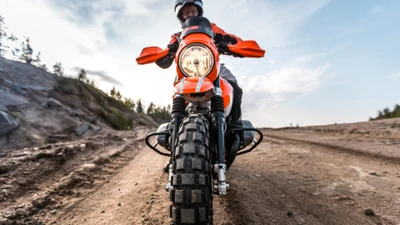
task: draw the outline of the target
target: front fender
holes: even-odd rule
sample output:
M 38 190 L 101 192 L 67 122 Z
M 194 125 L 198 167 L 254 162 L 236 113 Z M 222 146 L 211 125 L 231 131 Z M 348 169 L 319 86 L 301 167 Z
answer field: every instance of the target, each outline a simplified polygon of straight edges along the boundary
M 186 78 L 182 78 L 179 82 L 175 84 L 174 89 L 175 94 L 188 94 L 203 93 L 208 91 L 214 88 L 214 84 L 213 83 L 209 78 L 205 77 L 197 78 L 199 77 L 189 77 L 191 78 L 184 77 Z

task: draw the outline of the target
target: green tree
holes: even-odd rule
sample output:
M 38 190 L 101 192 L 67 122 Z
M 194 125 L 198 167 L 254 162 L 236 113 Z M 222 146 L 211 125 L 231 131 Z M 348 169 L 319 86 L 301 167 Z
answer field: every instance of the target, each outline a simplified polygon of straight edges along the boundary
M 125 96 L 123 102 L 125 106 L 127 106 L 130 110 L 134 111 L 135 109 L 135 105 L 134 101 L 130 98 L 127 98 Z
M 0 56 L 3 57 L 6 52 L 6 49 L 7 47 L 3 45 L 3 38 L 6 37 L 7 37 L 6 29 L 4 25 L 4 17 L 0 16 Z
M 54 66 L 53 64 L 54 74 L 55 74 L 62 77 L 64 73 L 64 70 L 60 62 L 57 62 Z
M 154 114 L 155 110 L 154 108 L 155 106 L 153 102 L 150 102 L 149 107 L 148 106 L 146 114 L 150 115 L 150 116 Z
M 114 86 L 113 87 L 110 92 L 110 96 L 113 97 L 115 97 L 116 94 L 116 90 Z
M 138 101 L 137 99 L 136 106 L 136 112 L 139 113 L 143 113 L 144 111 L 143 106 L 140 98 Z
M 27 39 L 26 37 L 26 42 L 22 42 L 21 46 L 22 52 L 21 50 L 21 55 L 19 57 L 20 60 L 25 61 L 25 62 L 30 64 L 33 60 L 32 58 L 33 52 L 33 50 L 30 43 L 29 36 Z
M 385 109 L 384 107 L 383 114 L 384 118 L 390 118 L 391 116 L 391 112 L 389 108 L 390 107 L 386 107 Z
M 389 107 L 384 108 L 381 112 L 381 110 L 378 110 L 378 114 L 376 118 L 369 118 L 370 121 L 375 120 L 390 118 L 399 118 L 400 116 L 400 106 L 399 104 L 395 104 L 395 105 L 392 112 Z
M 397 103 L 394 107 L 393 111 L 392 115 L 393 113 L 393 117 L 400 117 L 400 105 L 398 104 Z
M 82 81 L 87 79 L 86 75 L 86 71 L 83 69 L 81 69 L 78 75 L 78 80 Z
M 9 47 L 9 46 L 4 45 L 3 39 L 8 40 L 9 40 L 13 42 L 17 41 L 19 39 L 15 37 L 14 34 L 8 35 L 6 31 L 7 29 L 6 25 L 5 27 L 4 16 L 3 18 L 0 14 L 0 57 L 4 57 L 4 54 L 8 51 Z M 14 51 L 11 52 L 14 54 L 15 57 Z
M 118 90 L 115 96 L 117 100 L 121 100 L 122 98 L 122 96 L 119 90 Z

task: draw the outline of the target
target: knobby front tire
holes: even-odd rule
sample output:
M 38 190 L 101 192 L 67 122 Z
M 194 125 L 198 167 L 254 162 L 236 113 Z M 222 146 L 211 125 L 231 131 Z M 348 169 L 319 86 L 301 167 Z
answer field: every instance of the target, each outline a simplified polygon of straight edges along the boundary
M 172 184 L 173 188 L 170 194 L 170 199 L 172 203 L 170 210 L 170 215 L 172 219 L 171 224 L 178 225 L 189 224 L 212 225 L 212 202 L 211 187 L 210 154 L 208 149 L 209 145 L 209 127 L 208 120 L 200 114 L 192 114 L 185 118 L 180 126 L 176 148 L 176 158 L 173 163 L 175 170 L 175 174 L 172 178 Z

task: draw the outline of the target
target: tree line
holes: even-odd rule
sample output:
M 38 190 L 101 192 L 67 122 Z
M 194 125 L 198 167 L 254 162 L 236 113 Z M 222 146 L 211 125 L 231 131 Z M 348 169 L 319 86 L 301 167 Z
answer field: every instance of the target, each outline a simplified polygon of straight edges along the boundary
M 4 57 L 10 50 L 14 60 L 34 65 L 48 72 L 49 70 L 46 65 L 47 64 L 42 64 L 41 59 L 41 53 L 39 50 L 34 56 L 34 50 L 31 44 L 29 37 L 23 37 L 23 41 L 21 42 L 21 46 L 18 48 L 10 48 L 10 46 L 6 45 L 4 41 L 7 40 L 11 42 L 17 42 L 19 39 L 13 33 L 9 34 L 7 31 L 8 29 L 5 25 L 4 17 L 0 16 L 0 57 Z M 56 62 L 53 66 L 53 73 L 59 76 L 63 76 L 64 70 L 60 62 Z
M 110 91 L 109 95 L 119 101 L 120 101 L 131 110 L 137 113 L 141 114 L 145 114 L 149 116 L 156 122 L 160 124 L 165 122 L 169 122 L 171 118 L 171 105 L 165 106 L 157 105 L 152 102 L 151 101 L 149 105 L 146 110 L 146 108 L 143 104 L 141 98 L 136 101 L 132 100 L 131 98 L 123 97 L 119 90 L 117 90 L 114 86 Z
M 370 121 L 375 120 L 385 119 L 390 118 L 400 118 L 400 105 L 398 104 L 397 103 L 391 111 L 389 107 L 384 108 L 383 110 L 379 110 L 378 113 L 378 115 L 374 118 L 370 117 L 369 119 Z
M 4 57 L 10 50 L 14 58 L 12 59 L 15 60 L 36 66 L 46 71 L 46 72 L 50 72 L 46 65 L 42 63 L 40 58 L 41 54 L 40 52 L 35 53 L 30 40 L 29 37 L 24 37 L 20 48 L 16 48 L 12 49 L 8 46 L 4 44 L 4 40 L 15 42 L 19 40 L 14 34 L 10 34 L 6 31 L 9 30 L 5 26 L 4 17 L 0 16 L 0 57 Z M 149 116 L 158 123 L 169 122 L 171 117 L 171 105 L 163 106 L 157 105 L 151 102 L 147 108 L 143 105 L 141 99 L 135 101 L 130 98 L 123 97 L 121 93 L 113 87 L 109 94 L 110 96 L 119 101 L 120 101 L 131 110 L 136 112 L 140 114 L 145 114 Z M 83 82 L 96 88 L 94 82 L 88 79 L 85 69 L 81 69 L 78 74 L 77 79 Z M 64 76 L 64 69 L 62 66 L 61 62 L 56 62 L 53 66 L 53 73 L 59 76 Z

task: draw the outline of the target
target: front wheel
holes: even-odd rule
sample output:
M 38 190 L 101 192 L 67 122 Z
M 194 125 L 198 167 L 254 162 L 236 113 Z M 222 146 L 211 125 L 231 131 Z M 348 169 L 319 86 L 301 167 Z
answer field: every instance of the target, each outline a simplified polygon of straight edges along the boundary
M 202 114 L 192 114 L 184 119 L 178 133 L 178 138 L 175 151 L 177 153 L 176 158 L 173 162 L 174 170 L 174 175 L 172 178 L 172 184 L 173 188 L 170 192 L 170 199 L 172 202 L 172 206 L 170 210 L 170 215 L 172 219 L 171 224 L 177 225 L 190 224 L 212 225 L 212 198 L 210 161 L 209 142 L 209 122 Z

